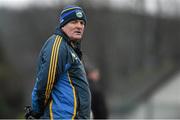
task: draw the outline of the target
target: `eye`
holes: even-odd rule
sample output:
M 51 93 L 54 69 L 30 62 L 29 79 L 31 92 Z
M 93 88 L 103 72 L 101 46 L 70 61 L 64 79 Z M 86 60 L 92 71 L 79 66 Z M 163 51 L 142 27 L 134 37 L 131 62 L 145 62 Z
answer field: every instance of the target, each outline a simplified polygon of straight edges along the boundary
M 84 25 L 85 23 L 82 19 L 80 22 L 81 25 Z

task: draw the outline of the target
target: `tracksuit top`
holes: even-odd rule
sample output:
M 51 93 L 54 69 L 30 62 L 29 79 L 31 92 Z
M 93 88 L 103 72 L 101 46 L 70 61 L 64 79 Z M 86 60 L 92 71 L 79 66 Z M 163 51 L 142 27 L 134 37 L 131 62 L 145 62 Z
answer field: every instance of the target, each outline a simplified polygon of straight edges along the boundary
M 40 52 L 38 63 L 38 65 L 35 85 L 32 92 L 32 111 L 43 113 L 42 114 L 41 118 L 53 119 L 89 119 L 90 117 L 91 102 L 91 98 L 88 81 L 87 80 L 85 70 L 81 60 L 79 58 L 72 46 L 69 43 L 68 45 L 69 39 L 58 27 L 55 33 L 46 41 Z

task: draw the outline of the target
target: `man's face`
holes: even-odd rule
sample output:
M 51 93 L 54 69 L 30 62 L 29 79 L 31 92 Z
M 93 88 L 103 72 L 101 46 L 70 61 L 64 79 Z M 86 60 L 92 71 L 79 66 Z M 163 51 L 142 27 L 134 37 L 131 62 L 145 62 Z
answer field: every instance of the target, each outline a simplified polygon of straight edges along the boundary
M 80 40 L 82 37 L 84 30 L 84 28 L 85 24 L 83 20 L 75 20 L 68 22 L 64 27 L 63 25 L 62 29 L 65 33 L 70 39 L 70 40 L 75 41 Z

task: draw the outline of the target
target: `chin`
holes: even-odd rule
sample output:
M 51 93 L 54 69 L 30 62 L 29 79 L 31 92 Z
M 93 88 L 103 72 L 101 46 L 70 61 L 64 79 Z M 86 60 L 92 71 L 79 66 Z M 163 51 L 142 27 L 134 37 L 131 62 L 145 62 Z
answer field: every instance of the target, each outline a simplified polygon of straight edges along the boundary
M 82 37 L 75 37 L 71 40 L 76 41 L 78 41 L 82 39 Z

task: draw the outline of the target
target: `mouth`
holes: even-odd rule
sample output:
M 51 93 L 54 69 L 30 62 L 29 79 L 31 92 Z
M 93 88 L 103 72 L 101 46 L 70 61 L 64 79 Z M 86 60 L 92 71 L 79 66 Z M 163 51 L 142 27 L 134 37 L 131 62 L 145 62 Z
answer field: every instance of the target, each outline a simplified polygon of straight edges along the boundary
M 78 35 L 81 35 L 83 33 L 80 31 L 75 31 L 74 33 Z

